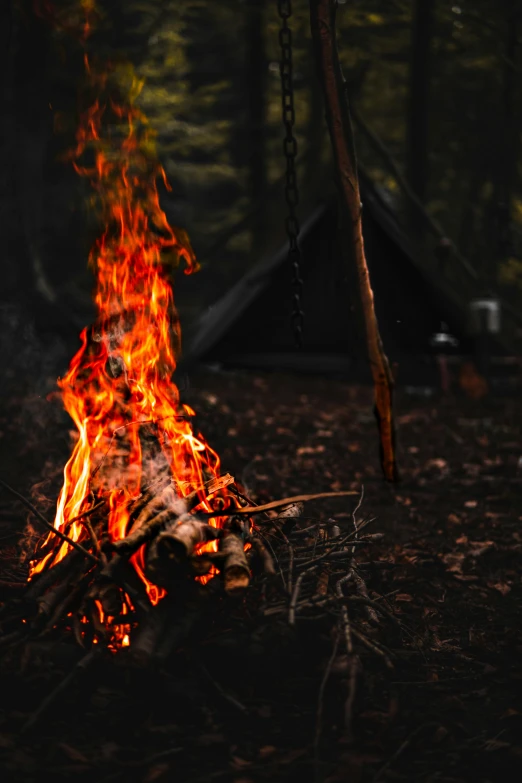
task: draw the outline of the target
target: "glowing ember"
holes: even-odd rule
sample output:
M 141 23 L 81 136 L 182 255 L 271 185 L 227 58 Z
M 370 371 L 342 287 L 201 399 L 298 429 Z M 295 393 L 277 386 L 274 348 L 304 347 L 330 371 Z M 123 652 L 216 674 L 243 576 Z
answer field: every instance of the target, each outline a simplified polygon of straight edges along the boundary
M 129 534 L 129 504 L 140 495 L 145 485 L 162 473 L 170 475 L 178 498 L 200 491 L 201 508 L 211 511 L 203 491 L 204 482 L 219 475 L 219 457 L 191 427 L 192 409 L 180 403 L 178 390 L 172 379 L 180 344 L 180 332 L 167 272 L 168 266 L 181 261 L 189 274 L 198 268 L 186 233 L 170 226 L 160 205 L 157 187 L 158 177 L 168 186 L 163 170 L 156 159 L 150 126 L 136 103 L 142 86 L 127 66 L 99 68 L 84 56 L 89 91 L 95 96 L 89 108 L 82 114 L 73 157 L 76 171 L 89 179 L 95 191 L 104 227 L 91 252 L 90 261 L 96 277 L 95 294 L 97 320 L 94 326 L 81 332 L 81 346 L 72 360 L 67 374 L 59 380 L 64 406 L 76 425 L 79 436 L 65 470 L 54 525 L 75 541 L 85 538 L 85 527 L 79 519 L 101 496 L 108 501 L 108 535 L 114 543 Z M 145 574 L 143 547 L 130 559 L 155 604 L 166 592 L 148 581 Z M 58 551 L 52 550 L 33 563 L 32 576 L 59 562 L 71 548 L 65 541 Z M 128 630 L 118 635 L 122 646 L 130 644 Z M 81 6 L 92 15 L 94 3 L 84 1 Z M 107 622 L 101 603 L 97 602 L 101 623 Z M 209 542 L 197 551 L 215 549 L 217 542 Z M 81 34 L 87 36 L 89 28 L 86 22 Z M 226 488 L 217 493 L 225 497 Z

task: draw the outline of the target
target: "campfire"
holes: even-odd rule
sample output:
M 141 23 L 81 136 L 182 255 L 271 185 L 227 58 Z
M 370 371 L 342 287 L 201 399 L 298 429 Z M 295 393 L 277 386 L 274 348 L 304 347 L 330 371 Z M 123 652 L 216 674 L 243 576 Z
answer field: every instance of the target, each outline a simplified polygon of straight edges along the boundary
M 335 632 L 334 656 L 343 637 L 349 659 L 351 711 L 359 662 L 354 645 L 361 644 L 392 665 L 386 649 L 372 638 L 371 627 L 390 612 L 370 598 L 364 580 L 354 561 L 356 550 L 380 536 L 363 534 L 364 521 L 352 513 L 352 526 L 343 530 L 334 520 L 320 521 L 303 516 L 305 502 L 314 498 L 359 495 L 354 491 L 300 495 L 257 506 L 233 476 L 221 472 L 219 457 L 194 426 L 195 410 L 182 402 L 173 378 L 180 346 L 180 330 L 169 276 L 172 265 L 184 264 L 186 274 L 198 270 L 195 256 L 185 232 L 171 227 L 160 204 L 157 182 L 169 185 L 154 152 L 152 132 L 136 102 L 142 85 L 128 72 L 98 64 L 85 55 L 85 64 L 90 102 L 82 114 L 72 158 L 76 171 L 92 183 L 103 226 L 89 260 L 95 275 L 96 322 L 81 333 L 81 345 L 59 383 L 65 408 L 77 429 L 76 443 L 65 466 L 54 521 L 50 522 L 24 498 L 18 495 L 48 532 L 36 547 L 31 562 L 28 586 L 20 603 L 3 607 L 3 646 L 8 648 L 50 635 L 68 639 L 85 651 L 78 665 L 82 669 L 100 653 L 116 653 L 135 663 L 164 662 L 185 643 L 203 616 L 211 629 L 213 609 L 222 601 L 251 601 L 254 613 L 263 618 L 285 618 L 292 627 L 300 617 L 327 617 Z M 347 616 L 349 601 L 357 605 L 361 620 L 358 626 Z M 47 700 L 29 721 L 31 725 L 48 705 Z

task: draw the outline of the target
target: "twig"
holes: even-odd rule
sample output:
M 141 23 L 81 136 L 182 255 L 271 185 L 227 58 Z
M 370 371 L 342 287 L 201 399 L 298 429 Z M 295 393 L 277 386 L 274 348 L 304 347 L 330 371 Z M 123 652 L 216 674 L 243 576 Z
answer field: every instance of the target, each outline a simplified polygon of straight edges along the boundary
M 274 562 L 272 556 L 265 546 L 260 537 L 254 536 L 249 536 L 251 542 L 263 564 L 264 572 L 274 577 L 276 573 Z
M 399 627 L 403 627 L 396 617 L 387 609 L 381 604 L 373 600 L 360 595 L 356 596 L 342 596 L 343 600 L 356 603 L 362 603 L 373 608 L 384 615 Z
M 293 582 L 294 560 L 294 549 L 288 540 L 289 563 L 288 570 L 288 592 L 290 593 L 292 592 Z M 296 585 L 297 588 L 297 582 Z
M 358 503 L 352 513 L 352 517 L 354 528 L 355 533 L 356 535 L 358 531 L 358 527 L 356 518 L 356 514 L 359 510 L 362 504 L 364 496 L 364 485 L 361 486 L 361 491 Z
M 211 518 L 223 516 L 242 515 L 251 515 L 278 508 L 288 505 L 292 503 L 303 502 L 319 499 L 323 499 L 337 497 L 353 496 L 359 494 L 355 491 L 343 491 L 335 492 L 316 493 L 307 495 L 301 495 L 289 497 L 257 506 L 248 506 L 232 509 L 226 509 L 202 515 Z
M 343 602 L 341 609 L 342 626 L 345 637 L 347 652 L 350 657 L 353 653 L 353 643 L 349 619 L 348 610 L 345 604 Z M 335 588 L 336 593 L 338 598 L 342 600 L 344 596 L 342 589 L 343 584 L 351 579 L 353 575 L 352 569 L 348 574 L 337 581 Z
M 66 526 L 68 527 L 74 523 L 82 520 L 89 517 L 96 511 L 108 502 L 104 499 L 103 499 L 87 511 L 82 513 L 71 519 L 66 521 Z
M 384 661 L 386 666 L 390 669 L 395 669 L 391 659 L 387 653 L 379 646 L 369 639 L 363 634 L 356 629 L 352 627 L 351 632 L 361 643 L 380 657 L 382 657 Z
M 360 573 L 354 570 L 354 579 L 357 591 L 360 596 L 371 601 L 366 584 Z M 371 622 L 378 624 L 379 620 L 378 616 L 375 610 L 372 606 L 367 604 L 366 607 L 368 617 Z
M 102 552 L 100 544 L 93 527 L 90 519 L 85 519 L 85 526 L 86 526 L 97 554 L 104 566 L 108 564 L 107 558 L 104 552 Z
M 200 664 L 201 671 L 210 684 L 212 685 L 222 698 L 228 702 L 245 715 L 249 714 L 249 710 L 234 696 L 223 688 L 213 676 L 210 673 L 203 664 Z
M 353 721 L 353 710 L 357 688 L 357 679 L 360 672 L 361 666 L 359 658 L 357 655 L 351 655 L 350 660 L 349 692 L 345 704 L 345 728 L 349 742 L 353 737 L 352 727 Z
M 378 770 L 376 774 L 372 779 L 371 783 L 377 783 L 388 769 L 407 748 L 415 737 L 426 728 L 433 726 L 438 726 L 438 724 L 434 722 L 430 722 L 416 727 L 403 742 L 382 767 Z
M 61 693 L 66 690 L 77 675 L 88 668 L 93 662 L 95 658 L 95 653 L 92 649 L 79 661 L 71 671 L 58 685 L 54 690 L 50 692 L 30 718 L 22 728 L 22 733 L 24 733 L 34 726 L 37 721 Z
M 317 761 L 317 756 L 318 750 L 322 727 L 323 703 L 325 689 L 337 654 L 340 636 L 340 631 L 338 627 L 331 655 L 324 672 L 321 682 L 318 694 L 316 721 L 316 726 L 314 740 L 314 754 Z
M 260 536 L 261 539 L 266 543 L 269 548 L 275 562 L 279 571 L 285 591 L 287 587 L 283 572 L 278 558 L 268 538 L 264 536 L 262 532 L 258 529 L 256 529 L 256 534 Z
M 55 527 L 23 496 L 2 480 L 0 478 L 0 485 L 20 500 L 39 521 L 43 524 L 54 534 L 63 541 L 68 543 L 72 547 L 79 551 L 85 556 L 97 564 L 101 563 L 100 562 L 99 558 L 94 555 L 78 543 Z
M 307 574 L 314 572 L 317 566 L 312 566 L 312 567 L 301 573 L 296 581 L 295 587 L 293 591 L 289 609 L 289 623 L 291 626 L 295 625 L 295 612 L 301 586 L 304 579 Z

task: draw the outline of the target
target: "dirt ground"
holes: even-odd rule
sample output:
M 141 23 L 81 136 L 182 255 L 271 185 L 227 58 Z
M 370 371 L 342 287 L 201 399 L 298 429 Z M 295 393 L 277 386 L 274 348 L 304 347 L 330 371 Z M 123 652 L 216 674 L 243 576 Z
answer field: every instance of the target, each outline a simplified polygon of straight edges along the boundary
M 360 556 L 371 597 L 384 601 L 400 622 L 401 631 L 382 629 L 382 639 L 395 656 L 392 671 L 368 651 L 360 653 L 363 667 L 356 703 L 353 740 L 343 730 L 343 671 L 333 671 L 321 698 L 322 734 L 314 750 L 319 691 L 330 647 L 317 639 L 315 626 L 258 633 L 234 620 L 240 608 L 230 610 L 234 643 L 205 642 L 201 655 L 213 683 L 204 680 L 189 650 L 178 653 L 172 671 L 133 672 L 121 667 L 96 669 L 73 683 L 33 729 L 21 735 L 20 727 L 71 667 L 71 651 L 58 640 L 45 640 L 6 659 L 0 671 L 0 755 L 3 781 L 144 781 L 257 783 L 263 781 L 321 781 L 325 783 L 395 781 L 441 782 L 519 780 L 522 770 L 522 633 L 520 628 L 522 521 L 522 413 L 518 399 L 503 397 L 474 403 L 460 396 L 446 400 L 397 395 L 398 451 L 402 481 L 394 488 L 381 481 L 371 390 L 337 380 L 264 374 L 206 372 L 194 377 L 181 395 L 198 412 L 197 426 L 221 457 L 223 471 L 233 473 L 259 503 L 288 495 L 344 489 L 365 490 L 359 514 L 385 538 Z M 69 425 L 57 401 L 34 394 L 7 402 L 1 422 L 0 454 L 3 477 L 47 513 L 59 487 L 61 466 L 68 453 Z M 19 505 L 4 493 L 0 498 L 1 600 L 10 599 L 25 576 L 19 538 L 27 517 Z M 308 504 L 307 516 L 349 520 L 356 501 L 342 498 Z M 236 696 L 241 708 L 223 696 L 215 681 Z

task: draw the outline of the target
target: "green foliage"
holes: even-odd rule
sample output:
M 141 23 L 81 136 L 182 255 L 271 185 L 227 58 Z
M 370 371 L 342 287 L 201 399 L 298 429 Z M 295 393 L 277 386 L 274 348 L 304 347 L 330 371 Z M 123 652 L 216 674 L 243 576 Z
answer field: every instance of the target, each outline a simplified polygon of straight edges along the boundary
M 264 21 L 266 91 L 264 149 L 252 149 L 248 118 L 249 87 L 246 68 L 249 51 L 246 22 L 252 0 L 98 0 L 98 27 L 87 44 L 91 54 L 132 64 L 144 84 L 138 100 L 153 129 L 159 155 L 174 190 L 164 203 L 174 222 L 187 228 L 198 254 L 204 256 L 207 249 L 253 207 L 249 190 L 249 174 L 252 158 L 261 155 L 269 185 L 283 173 L 282 137 L 277 3 L 260 0 Z M 522 20 L 516 0 L 437 0 L 431 41 L 432 65 L 429 83 L 429 173 L 427 207 L 477 268 L 491 270 L 491 277 L 510 285 L 519 279 L 522 227 L 520 153 L 506 164 L 507 124 L 513 129 L 510 149 L 519 152 L 522 100 L 520 43 L 509 49 L 510 30 L 518 24 L 518 38 L 522 38 Z M 338 41 L 341 60 L 353 102 L 401 167 L 405 167 L 413 1 L 407 0 L 353 0 L 338 3 Z M 294 66 L 297 140 L 301 157 L 309 148 L 320 166 L 329 156 L 310 43 L 308 2 L 293 3 Z M 50 101 L 66 132 L 53 148 L 66 147 L 74 127 L 74 96 L 83 76 L 80 49 L 71 39 L 54 32 L 46 79 Z M 357 139 L 359 158 L 399 208 L 402 198 L 389 168 L 359 133 Z M 499 250 L 495 210 L 502 191 L 510 201 L 510 243 Z M 228 257 L 246 256 L 249 246 L 244 237 L 228 247 Z M 506 86 L 514 73 L 510 109 L 506 111 Z M 76 4 L 67 0 L 64 9 Z

